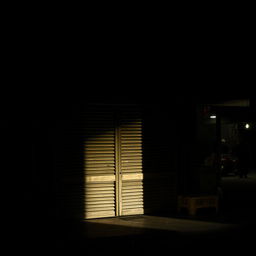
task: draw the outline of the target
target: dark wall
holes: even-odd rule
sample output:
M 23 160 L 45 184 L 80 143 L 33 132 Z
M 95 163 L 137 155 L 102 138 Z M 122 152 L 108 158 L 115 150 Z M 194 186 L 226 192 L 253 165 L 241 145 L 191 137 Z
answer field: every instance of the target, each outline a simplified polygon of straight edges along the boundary
M 177 131 L 178 127 L 177 120 L 177 105 L 173 102 L 169 104 L 153 104 L 144 106 L 143 141 L 143 173 L 145 174 L 144 183 L 144 205 L 145 211 L 149 208 L 156 208 L 150 212 L 150 214 L 159 214 L 175 212 L 176 210 L 178 182 L 178 142 Z
M 203 164 L 206 157 L 208 157 L 215 150 L 214 146 L 215 146 L 217 140 L 216 127 L 216 119 L 210 119 L 211 112 L 205 112 L 205 106 L 203 105 L 197 105 L 196 110 L 196 139 L 197 149 L 195 159 L 196 157 L 199 164 Z
M 212 153 L 216 151 L 216 120 L 209 120 L 209 113 L 204 112 L 204 106 L 198 103 L 196 99 L 191 98 L 191 99 L 185 102 L 177 115 L 179 116 L 179 122 L 181 129 L 178 129 L 177 134 L 179 138 L 178 149 L 179 147 L 179 163 L 178 167 L 179 171 L 179 194 L 204 194 L 215 193 L 216 189 L 216 174 L 214 170 L 205 166 L 205 159 L 211 155 Z

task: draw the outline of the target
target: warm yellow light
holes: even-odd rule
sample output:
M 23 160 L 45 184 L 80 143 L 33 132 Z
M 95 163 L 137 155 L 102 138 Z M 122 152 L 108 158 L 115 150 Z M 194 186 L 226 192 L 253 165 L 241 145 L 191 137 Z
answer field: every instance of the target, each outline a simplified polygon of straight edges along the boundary
M 251 126 L 247 123 L 245 126 L 246 129 L 249 129 L 250 127 Z

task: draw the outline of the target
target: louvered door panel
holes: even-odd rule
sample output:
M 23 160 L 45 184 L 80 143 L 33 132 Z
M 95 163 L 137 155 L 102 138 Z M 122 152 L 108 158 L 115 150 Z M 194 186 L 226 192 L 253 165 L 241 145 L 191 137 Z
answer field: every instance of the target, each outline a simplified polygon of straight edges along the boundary
M 110 109 L 101 107 L 95 107 L 88 110 L 85 118 L 86 122 L 85 131 L 86 136 L 85 143 L 84 165 L 85 177 L 85 219 L 94 218 L 115 216 L 116 212 L 116 196 L 115 189 L 116 191 L 115 163 L 115 127 L 114 112 Z
M 121 115 L 120 124 L 120 146 L 121 180 L 120 188 L 121 194 L 121 202 L 120 200 L 121 215 L 144 214 L 143 197 L 143 178 L 142 155 L 142 120 L 141 113 L 137 109 L 131 110 L 127 111 L 123 111 Z
M 86 191 L 85 189 L 86 197 L 85 207 L 86 211 L 86 217 L 87 219 L 91 218 L 108 217 L 115 216 L 115 183 L 113 182 L 96 182 L 98 183 L 93 182 L 89 183 L 87 181 L 86 186 Z

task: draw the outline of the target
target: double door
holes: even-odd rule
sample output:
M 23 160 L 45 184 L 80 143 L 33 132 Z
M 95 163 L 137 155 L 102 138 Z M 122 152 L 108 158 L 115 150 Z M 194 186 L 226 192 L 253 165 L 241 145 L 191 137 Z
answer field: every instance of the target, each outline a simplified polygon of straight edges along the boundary
M 84 157 L 83 170 L 85 182 L 84 183 L 84 214 L 86 219 L 95 218 L 140 214 L 144 213 L 143 173 L 142 130 L 142 114 L 139 108 L 135 106 L 125 106 L 116 108 L 112 106 L 91 106 L 85 113 L 83 131 L 85 135 L 84 140 Z

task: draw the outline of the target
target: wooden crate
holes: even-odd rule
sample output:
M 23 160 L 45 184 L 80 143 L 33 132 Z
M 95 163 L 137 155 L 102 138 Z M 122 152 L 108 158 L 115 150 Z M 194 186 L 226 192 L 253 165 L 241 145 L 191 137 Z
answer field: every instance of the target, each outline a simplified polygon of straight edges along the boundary
M 178 199 L 178 213 L 183 208 L 187 208 L 190 215 L 195 215 L 197 211 L 197 209 L 202 208 L 208 208 L 212 207 L 216 209 L 216 212 L 218 212 L 218 196 L 214 196 L 212 195 L 210 196 L 179 196 Z

